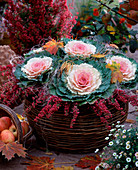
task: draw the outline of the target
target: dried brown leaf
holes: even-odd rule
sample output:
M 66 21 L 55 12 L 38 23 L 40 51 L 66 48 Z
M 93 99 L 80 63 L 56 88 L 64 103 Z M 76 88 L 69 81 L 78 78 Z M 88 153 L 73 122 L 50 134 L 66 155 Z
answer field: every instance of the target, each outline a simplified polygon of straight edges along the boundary
M 60 166 L 62 167 L 57 167 L 53 169 L 55 170 L 73 170 L 75 169 L 71 166 Z
M 54 162 L 55 158 L 52 159 L 48 157 L 40 157 L 29 155 L 29 158 L 30 160 L 23 162 L 26 164 L 28 164 L 27 169 L 28 170 L 35 170 L 33 169 L 38 170 L 50 170 L 54 168 Z
M 5 158 L 7 158 L 9 160 L 13 158 L 15 155 L 16 153 L 20 158 L 20 156 L 25 158 L 27 153 L 25 152 L 26 148 L 24 148 L 22 144 L 19 144 L 15 142 L 13 142 L 5 144 L 4 142 L 0 141 L 0 153 L 1 151 L 3 156 L 4 154 Z
M 126 121 L 124 122 L 128 123 L 132 123 L 132 124 L 136 123 L 136 121 L 131 119 L 126 119 Z

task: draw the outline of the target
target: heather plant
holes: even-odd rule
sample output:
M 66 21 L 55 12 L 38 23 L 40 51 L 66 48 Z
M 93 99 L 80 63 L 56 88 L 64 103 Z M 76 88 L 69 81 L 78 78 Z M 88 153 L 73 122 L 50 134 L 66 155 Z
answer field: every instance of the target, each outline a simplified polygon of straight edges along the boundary
M 104 151 L 102 151 L 101 155 L 100 155 L 102 159 L 102 162 L 106 163 L 107 169 L 110 167 L 110 169 L 119 169 L 124 170 L 129 169 L 137 169 L 138 165 L 138 148 L 137 144 L 138 140 L 138 131 L 137 127 L 132 127 L 134 126 L 130 125 L 131 127 L 127 129 L 125 129 L 124 125 L 119 125 L 120 121 L 118 121 L 116 126 L 109 131 L 111 132 L 107 135 L 109 136 L 105 138 L 105 140 L 109 141 L 107 146 L 104 147 Z M 100 167 L 103 163 L 99 166 L 99 164 L 96 168 L 96 170 L 100 170 L 101 169 Z M 97 148 L 96 153 L 98 150 Z
M 9 0 L 8 3 L 8 7 L 5 13 L 6 25 L 7 28 L 10 36 L 11 42 L 11 47 L 17 52 L 15 53 L 21 54 L 25 53 L 31 49 L 35 45 L 39 44 L 42 39 L 48 40 L 49 36 L 57 40 L 64 36 L 69 38 L 72 27 L 75 23 L 75 17 L 73 17 L 71 12 L 69 10 L 66 0 L 54 0 L 56 1 L 50 0 L 31 0 L 27 1 L 23 0 L 17 0 L 15 3 L 14 0 Z

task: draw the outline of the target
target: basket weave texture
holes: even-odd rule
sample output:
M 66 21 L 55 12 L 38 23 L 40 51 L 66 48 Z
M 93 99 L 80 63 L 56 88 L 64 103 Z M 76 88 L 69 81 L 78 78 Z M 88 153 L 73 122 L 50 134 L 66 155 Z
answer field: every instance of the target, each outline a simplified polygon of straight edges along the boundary
M 93 112 L 94 111 L 86 108 L 88 107 L 82 107 L 78 109 L 80 109 L 80 113 L 73 127 L 74 128 L 70 128 L 70 124 L 72 117 L 72 115 L 65 116 L 62 107 L 58 112 L 54 113 L 48 120 L 45 115 L 42 119 L 41 117 L 38 122 L 34 122 L 35 117 L 37 116 L 40 110 L 40 108 L 34 109 L 36 108 L 32 108 L 30 112 L 26 114 L 28 120 L 31 127 L 32 127 L 37 140 L 41 147 L 45 147 L 45 148 L 54 150 L 62 152 L 77 153 L 86 153 L 94 151 L 97 148 L 101 148 L 105 146 L 107 142 L 105 139 L 109 132 L 105 126 L 105 124 L 101 123 L 101 121 L 99 117 Z M 122 103 L 121 105 L 126 113 L 125 115 L 121 115 L 120 111 L 117 110 L 113 107 L 109 108 L 113 116 L 113 117 L 107 120 L 111 126 L 114 122 L 115 125 L 117 121 L 121 121 L 122 124 L 125 120 L 126 120 L 128 112 L 128 104 L 126 104 Z M 31 104 L 29 100 L 25 100 L 25 108 L 26 108 Z
M 23 144 L 27 139 L 31 137 L 32 133 L 32 128 L 30 128 L 29 132 L 25 135 L 23 136 L 22 130 L 21 123 L 16 114 L 11 108 L 5 105 L 1 104 L 0 105 L 0 117 L 7 116 L 10 118 L 11 118 L 11 119 L 17 130 L 18 134 L 17 140 L 19 144 L 20 143 Z

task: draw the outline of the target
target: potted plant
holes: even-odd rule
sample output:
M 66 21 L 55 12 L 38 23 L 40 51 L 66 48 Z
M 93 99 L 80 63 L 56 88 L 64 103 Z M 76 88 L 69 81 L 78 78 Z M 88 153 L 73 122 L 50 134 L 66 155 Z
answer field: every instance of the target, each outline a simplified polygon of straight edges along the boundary
M 77 40 L 62 38 L 60 42 L 57 42 L 53 39 L 40 48 L 32 50 L 24 55 L 25 59 L 21 63 L 17 65 L 12 74 L 14 78 L 14 88 L 16 85 L 16 95 L 11 95 L 14 97 L 23 94 L 25 97 L 25 113 L 28 119 L 30 125 L 33 129 L 37 139 L 40 143 L 53 149 L 74 152 L 89 152 L 95 149 L 97 146 L 102 147 L 106 144 L 104 139 L 109 132 L 112 123 L 116 123 L 118 121 L 124 122 L 127 116 L 128 106 L 128 102 L 130 102 L 134 105 L 137 105 L 137 97 L 134 95 L 129 95 L 129 89 L 135 88 L 138 80 L 138 74 L 137 63 L 132 59 L 127 58 L 125 55 L 116 50 L 107 47 L 103 44 L 91 40 L 85 39 Z M 7 93 L 3 90 L 1 94 L 2 103 L 8 95 L 8 98 L 11 94 Z M 10 103 L 9 98 L 5 102 Z M 122 89 L 128 89 L 126 91 Z

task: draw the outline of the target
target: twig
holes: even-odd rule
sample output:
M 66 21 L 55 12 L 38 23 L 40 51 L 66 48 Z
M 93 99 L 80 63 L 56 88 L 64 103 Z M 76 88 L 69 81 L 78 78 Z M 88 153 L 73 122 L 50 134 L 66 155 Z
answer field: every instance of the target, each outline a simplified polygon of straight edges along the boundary
M 134 22 L 138 23 L 138 21 L 135 20 L 124 15 L 114 10 L 105 4 L 100 1 L 101 0 L 95 0 L 98 2 L 102 5 L 114 12 L 119 15 L 124 17 L 125 18 L 126 18 Z

